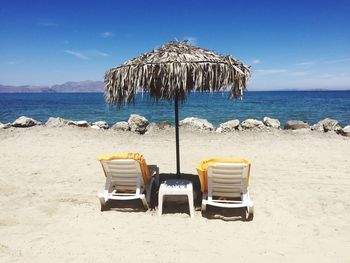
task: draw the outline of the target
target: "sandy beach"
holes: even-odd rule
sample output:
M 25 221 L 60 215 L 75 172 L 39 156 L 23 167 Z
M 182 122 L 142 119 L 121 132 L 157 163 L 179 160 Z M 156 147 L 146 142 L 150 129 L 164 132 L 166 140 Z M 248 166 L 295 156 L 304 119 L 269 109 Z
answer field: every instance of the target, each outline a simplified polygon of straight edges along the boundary
M 350 262 L 349 252 L 350 246 L 350 139 L 336 134 L 305 131 L 272 131 L 258 132 L 250 131 L 221 134 L 180 130 L 182 173 L 196 173 L 195 166 L 202 159 L 210 157 L 237 157 L 250 159 L 252 163 L 250 192 L 255 204 L 255 216 L 253 222 L 244 222 L 238 217 L 233 220 L 214 219 L 203 217 L 199 209 L 195 213 L 195 219 L 190 219 L 187 211 L 168 212 L 159 218 L 155 210 L 126 212 L 117 209 L 101 213 L 97 195 L 103 188 L 105 177 L 96 156 L 101 153 L 138 152 L 143 154 L 149 164 L 157 164 L 163 173 L 175 172 L 175 147 L 173 130 L 161 131 L 145 135 L 109 130 L 94 130 L 90 128 L 66 127 L 62 128 L 34 127 L 33 128 L 0 130 L 0 205 L 0 262 L 215 262 L 258 262 Z

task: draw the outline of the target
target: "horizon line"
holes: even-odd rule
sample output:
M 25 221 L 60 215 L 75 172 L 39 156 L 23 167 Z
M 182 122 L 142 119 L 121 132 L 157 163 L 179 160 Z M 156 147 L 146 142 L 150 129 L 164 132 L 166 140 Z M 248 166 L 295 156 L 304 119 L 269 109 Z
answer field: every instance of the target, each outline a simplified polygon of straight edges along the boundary
M 305 89 L 301 90 L 295 89 L 287 89 L 285 90 L 246 90 L 245 93 L 248 92 L 299 92 L 346 92 L 350 92 L 350 89 L 339 90 L 339 89 L 335 90 L 323 89 Z M 56 93 L 63 94 L 93 94 L 91 93 L 98 94 L 102 94 L 105 92 L 103 91 L 95 91 L 75 92 L 77 91 L 65 92 L 54 91 L 46 92 L 40 92 L 42 91 L 37 92 L 33 91 L 34 92 L 0 92 L 0 94 L 58 94 Z M 216 91 L 212 92 L 208 91 L 204 91 L 202 92 L 190 92 L 190 94 L 193 93 L 229 93 L 229 91 Z M 137 92 L 138 94 L 143 93 L 150 93 L 146 91 L 143 92 Z

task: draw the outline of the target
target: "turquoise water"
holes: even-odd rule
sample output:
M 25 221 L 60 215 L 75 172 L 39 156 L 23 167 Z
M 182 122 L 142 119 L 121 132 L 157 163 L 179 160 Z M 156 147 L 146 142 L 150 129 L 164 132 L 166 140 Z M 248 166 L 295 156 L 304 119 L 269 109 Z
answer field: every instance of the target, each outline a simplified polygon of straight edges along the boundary
M 279 119 L 283 125 L 289 119 L 297 119 L 313 124 L 327 117 L 338 120 L 344 126 L 350 124 L 350 91 L 309 91 L 255 92 L 251 91 L 245 93 L 243 100 L 228 100 L 228 94 L 218 93 L 208 94 L 192 93 L 186 102 L 180 106 L 180 119 L 187 117 L 194 117 L 203 118 L 216 125 L 232 119 L 238 119 L 242 121 L 248 118 L 262 119 L 266 116 Z M 39 93 L 23 94 L 0 94 L 0 123 L 12 122 L 22 114 L 44 122 L 51 116 L 75 120 L 86 120 L 91 121 L 104 120 L 111 124 L 120 121 L 126 121 L 132 113 L 143 115 L 151 122 L 167 120 L 173 123 L 174 115 L 174 105 L 167 102 L 154 102 L 145 95 L 138 94 L 134 105 L 126 106 L 119 109 L 106 105 L 102 93 Z

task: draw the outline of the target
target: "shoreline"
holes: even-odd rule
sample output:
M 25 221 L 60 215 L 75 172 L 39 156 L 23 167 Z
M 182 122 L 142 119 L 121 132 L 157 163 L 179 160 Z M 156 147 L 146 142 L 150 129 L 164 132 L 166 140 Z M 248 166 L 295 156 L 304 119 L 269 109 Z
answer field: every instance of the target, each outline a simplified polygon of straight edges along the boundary
M 247 119 L 241 122 L 240 120 L 235 119 L 222 123 L 218 126 L 216 126 L 204 119 L 190 117 L 179 121 L 179 127 L 195 131 L 203 132 L 228 133 L 246 131 L 262 131 L 277 130 L 307 131 L 327 133 L 335 133 L 346 137 L 350 137 L 350 124 L 343 127 L 336 120 L 328 118 L 324 119 L 313 125 L 310 125 L 304 121 L 296 120 L 289 120 L 282 127 L 279 120 L 267 117 L 265 117 L 262 121 L 255 119 Z M 150 122 L 143 116 L 135 114 L 131 114 L 128 120 L 117 122 L 111 126 L 105 121 L 90 122 L 85 120 L 76 121 L 68 120 L 58 117 L 50 117 L 45 124 L 32 118 L 24 116 L 19 117 L 12 123 L 8 123 L 4 124 L 0 122 L 0 129 L 19 128 L 27 128 L 37 126 L 48 128 L 55 128 L 71 126 L 83 128 L 87 128 L 107 130 L 117 130 L 127 132 L 135 132 L 141 134 L 146 134 L 161 130 L 167 130 L 175 127 L 168 121 L 154 122 Z

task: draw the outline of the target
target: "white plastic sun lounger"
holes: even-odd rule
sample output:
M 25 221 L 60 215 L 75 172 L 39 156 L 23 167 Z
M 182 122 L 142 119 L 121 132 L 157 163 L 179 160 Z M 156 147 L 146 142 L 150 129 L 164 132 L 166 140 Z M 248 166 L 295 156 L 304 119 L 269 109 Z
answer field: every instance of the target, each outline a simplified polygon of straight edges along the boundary
M 141 199 L 145 209 L 149 209 L 147 201 L 150 202 L 150 197 L 152 185 L 154 177 L 149 178 L 149 183 L 145 185 L 141 170 L 140 163 L 133 159 L 113 159 L 111 160 L 101 160 L 101 163 L 106 174 L 106 178 L 105 187 L 104 191 L 98 195 L 101 205 L 101 211 L 105 211 L 107 207 L 106 204 L 108 200 L 126 200 Z M 159 173 L 158 167 L 154 165 L 149 165 L 148 167 L 150 170 L 150 175 L 153 175 L 155 173 Z
M 246 208 L 245 219 L 252 220 L 254 215 L 254 206 L 249 194 L 248 185 L 248 178 L 249 168 L 247 164 L 243 163 L 216 163 L 208 167 L 207 173 L 208 187 L 208 193 L 203 193 L 202 204 L 202 211 L 206 211 L 206 206 L 209 205 L 225 208 Z

